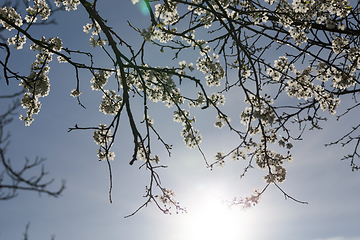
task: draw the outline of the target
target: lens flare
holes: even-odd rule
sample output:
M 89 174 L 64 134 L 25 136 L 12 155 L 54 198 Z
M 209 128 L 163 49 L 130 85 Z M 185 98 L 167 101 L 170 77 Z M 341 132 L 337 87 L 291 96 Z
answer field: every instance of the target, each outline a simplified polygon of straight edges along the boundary
M 138 8 L 142 14 L 142 15 L 146 16 L 149 15 L 149 11 L 145 2 L 145 1 L 142 0 L 140 1 L 136 4 Z

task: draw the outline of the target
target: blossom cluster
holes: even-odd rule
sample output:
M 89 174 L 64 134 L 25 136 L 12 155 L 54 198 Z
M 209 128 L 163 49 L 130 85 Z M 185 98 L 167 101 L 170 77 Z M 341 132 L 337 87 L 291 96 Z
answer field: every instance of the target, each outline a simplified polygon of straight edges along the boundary
M 171 28 L 170 26 L 166 26 L 162 24 L 157 25 L 160 29 L 155 28 L 155 26 L 151 26 L 147 29 L 143 29 L 141 33 L 141 37 L 142 35 L 146 41 L 151 41 L 158 40 L 162 43 L 166 43 L 174 39 L 174 33 L 177 33 L 177 28 L 175 27 Z
M 42 20 L 46 20 L 49 18 L 51 10 L 45 0 L 34 0 L 34 5 L 32 6 L 30 6 L 25 10 L 30 14 L 25 17 L 26 22 L 36 22 L 37 18 L 37 15 L 40 15 L 41 19 Z
M 120 107 L 122 104 L 122 99 L 120 95 L 117 95 L 115 91 L 113 90 L 104 90 L 104 94 L 99 108 L 101 109 L 99 110 L 105 114 L 111 114 L 111 115 L 115 114 L 119 111 Z
M 40 97 L 44 97 L 48 95 L 50 90 L 50 83 L 48 75 L 50 69 L 49 64 L 52 60 L 52 55 L 56 52 L 60 52 L 62 49 L 62 42 L 59 37 L 46 39 L 44 36 L 41 39 L 41 44 L 32 44 L 30 47 L 31 50 L 39 52 L 36 56 L 36 60 L 32 64 L 30 69 L 30 73 L 28 77 L 20 82 L 20 85 L 27 89 L 27 93 L 25 93 L 22 99 L 22 106 L 27 109 L 27 113 L 26 117 L 20 114 L 20 120 L 24 121 L 27 126 L 31 124 L 34 120 L 33 115 L 38 114 L 39 110 L 40 112 L 41 104 L 38 99 Z
M 286 155 L 283 155 L 275 152 L 268 149 L 264 149 L 264 144 L 255 154 L 254 158 L 256 163 L 259 168 L 264 169 L 268 168 L 270 170 L 268 174 L 264 177 L 264 181 L 268 183 L 276 182 L 279 183 L 285 181 L 286 177 L 286 169 L 282 166 L 285 161 L 290 161 L 290 163 L 293 159 L 291 155 L 290 154 Z
M 184 139 L 184 141 L 187 146 L 187 147 L 192 148 L 196 147 L 200 144 L 202 140 L 202 136 L 198 130 L 193 128 L 192 123 L 196 123 L 196 120 L 194 116 L 191 120 L 190 117 L 190 113 L 188 110 L 182 109 L 183 110 L 174 111 L 174 116 L 173 120 L 176 122 L 181 122 L 183 126 L 183 130 L 181 131 L 181 135 Z
M 206 102 L 206 100 L 203 92 L 198 91 L 197 93 L 198 95 L 196 99 L 192 101 L 189 101 L 188 106 L 191 107 L 199 107 Z
M 341 21 L 334 21 L 331 16 L 335 15 L 344 19 L 350 12 L 351 8 L 347 0 L 339 0 L 317 1 L 311 0 L 307 1 L 299 0 L 293 0 L 291 4 L 289 1 L 264 0 L 271 5 L 277 3 L 275 16 L 278 18 L 278 23 L 282 24 L 284 27 L 290 27 L 288 30 L 291 36 L 295 41 L 297 45 L 301 45 L 302 43 L 306 42 L 308 38 L 305 32 L 307 23 L 315 20 L 317 24 L 326 23 L 327 28 L 332 28 L 345 29 L 345 24 Z M 239 17 L 237 12 L 229 9 L 229 6 L 237 7 L 237 3 L 241 7 L 243 12 L 247 12 L 254 24 L 267 23 L 269 12 L 264 9 L 257 8 L 260 7 L 249 0 L 237 1 L 233 1 L 223 0 L 219 1 L 211 0 L 211 7 L 208 8 L 196 6 L 202 2 L 197 0 L 192 0 L 187 9 L 196 13 L 194 22 L 199 22 L 206 28 L 210 28 L 216 19 L 214 12 L 220 11 L 222 14 L 226 14 L 227 18 L 236 20 Z M 143 34 L 148 39 L 154 40 L 155 35 L 169 34 L 168 30 L 172 24 L 179 22 L 178 5 L 177 1 L 167 1 L 163 4 L 160 3 L 155 6 L 155 15 L 161 19 L 160 31 L 152 27 L 151 31 L 144 31 Z M 305 24 L 295 27 L 289 26 L 295 21 L 303 22 Z M 161 31 L 163 26 L 167 26 L 165 31 Z
M 280 81 L 281 76 L 286 76 L 287 80 L 285 89 L 288 95 L 288 96 L 306 100 L 314 97 L 319 103 L 322 110 L 328 110 L 331 114 L 335 114 L 335 108 L 340 104 L 340 99 L 335 97 L 333 94 L 326 92 L 323 86 L 314 84 L 312 75 L 313 71 L 312 67 L 307 67 L 301 71 L 297 70 L 293 64 L 288 63 L 287 57 L 281 56 L 279 60 L 275 60 L 273 67 L 270 67 L 266 70 L 269 77 L 276 81 Z M 333 87 L 340 89 L 345 89 L 355 84 L 355 77 L 350 73 L 345 73 L 336 69 L 335 67 L 329 68 L 324 62 L 319 62 L 316 71 L 316 78 L 324 82 L 333 77 Z M 290 72 L 294 74 L 294 78 L 289 75 Z M 247 114 L 249 114 L 249 110 L 247 110 Z
M 9 31 L 13 30 L 15 28 L 13 25 L 20 27 L 23 25 L 23 21 L 21 15 L 17 13 L 15 9 L 11 7 L 9 7 L 3 6 L 5 7 L 0 7 L 0 15 L 1 17 L 6 19 L 6 20 L 11 23 L 7 23 L 6 21 L 0 19 L 0 24 L 4 26 L 3 27 Z M 26 36 L 20 36 L 20 33 L 17 33 L 14 37 L 8 38 L 8 40 L 7 41 L 9 45 L 13 45 L 17 49 L 22 49 L 24 44 L 26 43 Z
M 72 10 L 70 9 L 77 10 L 78 5 L 80 4 L 80 0 L 54 0 L 57 7 L 60 7 L 62 3 L 63 4 L 65 8 L 65 10 L 69 11 Z
M 170 189 L 162 188 L 162 195 L 158 195 L 154 196 L 157 197 L 160 202 L 166 206 L 172 205 L 175 204 L 179 204 L 172 198 L 175 196 L 175 192 L 174 191 Z M 168 209 L 167 210 L 168 212 Z
M 94 73 L 93 76 L 93 77 L 90 81 L 91 84 L 92 82 L 92 87 L 91 85 L 92 90 L 96 90 L 98 91 L 102 90 L 102 89 L 106 84 L 109 78 L 112 74 L 112 72 L 103 70 L 99 70 L 99 71 Z
M 252 131 L 252 129 L 250 123 L 256 120 L 256 119 L 260 121 L 265 126 L 267 126 L 273 123 L 276 119 L 274 111 L 272 107 L 271 106 L 273 103 L 273 99 L 265 98 L 263 98 L 259 96 L 253 95 L 248 96 L 250 97 L 245 97 L 245 103 L 252 105 L 250 106 L 252 107 L 246 107 L 244 111 L 240 114 L 241 123 L 248 127 L 248 130 Z M 258 130 L 256 130 L 252 133 L 254 134 L 258 132 Z
M 214 53 L 212 57 L 208 56 L 206 56 L 203 58 L 199 57 L 197 60 L 197 64 L 196 65 L 198 70 L 207 75 L 205 77 L 208 86 L 220 86 L 220 80 L 224 78 L 225 76 L 225 72 L 223 68 L 218 59 L 218 55 Z
M 346 38 L 342 37 L 336 37 L 332 42 L 332 48 L 335 54 L 344 54 L 346 52 L 344 48 L 345 47 L 347 46 L 349 42 L 348 41 Z
M 241 205 L 243 209 L 249 208 L 254 206 L 259 203 L 261 195 L 261 194 L 256 188 L 251 195 L 247 197 L 243 198 L 242 197 L 234 198 L 231 203 L 230 201 L 230 206 L 237 205 Z M 269 1 L 275 1 L 273 0 L 266 0 Z
M 345 30 L 345 24 L 340 20 L 334 21 L 333 15 L 342 18 L 346 18 L 350 12 L 351 8 L 347 0 L 339 0 L 317 1 L 311 0 L 307 1 L 301 0 L 293 0 L 291 4 L 287 1 L 279 1 L 277 6 L 277 10 L 275 15 L 278 19 L 278 23 L 282 24 L 285 27 L 289 27 L 289 32 L 291 36 L 295 41 L 296 44 L 300 46 L 302 43 L 307 42 L 308 38 L 306 34 L 306 31 L 310 26 L 306 24 L 310 22 L 315 22 L 319 24 L 325 23 L 326 28 L 331 29 L 336 29 Z M 291 24 L 295 21 L 302 22 L 303 24 L 292 28 Z M 271 5 L 278 1 L 270 0 L 266 0 Z
M 154 69 L 134 71 L 125 74 L 126 81 L 125 81 L 129 88 L 137 92 L 145 92 L 147 97 L 153 102 L 162 102 L 166 104 L 166 106 L 170 107 L 174 104 L 183 104 L 184 100 L 180 92 L 180 90 L 175 83 L 173 79 L 174 71 L 167 68 L 154 68 Z M 121 75 L 118 70 L 116 76 L 121 85 L 122 84 Z M 145 68 L 151 68 L 147 65 L 144 65 Z
M 164 5 L 160 4 L 155 5 L 155 17 L 160 18 L 162 21 L 164 25 L 170 25 L 178 21 L 179 17 L 178 13 L 177 8 L 178 3 L 174 1 L 168 1 L 168 4 Z
M 187 64 L 185 60 L 179 62 L 179 66 L 180 70 L 178 70 L 178 73 L 182 75 L 186 75 L 185 69 L 187 68 L 191 71 L 195 70 L 194 69 L 193 63 L 191 63 Z
M 13 37 L 9 38 L 8 39 L 7 41 L 9 46 L 14 45 L 14 49 L 15 48 L 19 50 L 23 48 L 23 46 L 26 42 L 26 37 L 25 35 L 21 36 L 19 35 L 21 34 L 18 34 Z
M 234 161 L 241 159 L 240 158 L 244 160 L 246 160 L 247 155 L 246 154 L 244 150 L 238 148 L 236 149 L 233 151 L 232 150 L 231 157 Z
M 261 23 L 266 23 L 268 19 L 268 17 L 266 11 L 263 11 L 255 6 L 252 1 L 242 1 L 241 0 L 240 5 L 243 11 L 249 12 L 249 15 L 252 22 L 256 25 L 260 24 Z
M 159 164 L 160 162 L 160 157 L 157 155 L 152 156 L 154 157 L 150 157 L 150 155 L 149 148 L 144 146 L 142 142 L 140 140 L 138 143 L 138 148 L 137 155 L 140 160 L 147 161 L 156 162 L 154 163 Z
M 230 122 L 231 120 L 230 118 L 221 114 L 218 114 L 216 117 L 217 120 L 216 121 L 214 124 L 214 126 L 221 129 L 222 127 L 226 125 L 226 122 Z
M 94 21 L 94 23 L 92 24 L 88 23 L 84 26 L 83 27 L 83 31 L 88 34 L 92 29 L 92 35 L 90 38 L 90 45 L 95 48 L 97 46 L 101 47 L 105 45 L 107 41 L 106 39 L 102 39 L 100 36 L 101 28 L 98 22 Z M 93 37 L 96 36 L 97 36 L 97 38 Z
M 302 43 L 307 42 L 308 38 L 304 31 L 306 29 L 302 27 L 290 27 L 289 30 L 289 32 L 292 38 L 295 40 L 296 44 L 296 45 L 300 46 Z
M 93 138 L 96 144 L 100 145 L 98 150 L 97 157 L 98 155 L 100 161 L 111 160 L 113 160 L 115 156 L 115 152 L 111 152 L 110 153 L 108 144 L 112 141 L 113 137 L 111 133 L 111 129 L 106 126 L 106 124 L 99 124 L 99 126 L 98 130 L 95 130 L 93 134 Z
M 289 65 L 288 60 L 288 58 L 284 56 L 280 56 L 279 59 L 274 61 L 274 66 L 272 67 L 267 68 L 266 74 L 274 80 L 277 81 L 279 81 L 282 75 L 282 73 L 286 73 L 287 70 L 293 71 L 294 70 L 294 66 L 293 64 Z
M 33 115 L 39 113 L 41 106 L 39 99 L 39 97 L 43 97 L 48 95 L 50 90 L 50 86 L 48 74 L 50 69 L 49 64 L 52 60 L 53 54 L 61 51 L 63 47 L 61 39 L 57 37 L 47 39 L 43 36 L 39 41 L 30 45 L 31 50 L 38 52 L 35 61 L 32 63 L 28 77 L 22 79 L 20 83 L 27 91 L 24 95 L 21 101 L 23 108 L 27 109 L 26 116 L 20 115 L 20 120 L 24 121 L 26 125 L 30 125 L 34 120 Z M 40 16 L 43 21 L 47 20 L 49 18 L 51 11 L 45 0 L 34 0 L 33 5 L 26 8 L 27 15 L 25 16 L 24 21 L 30 24 L 37 22 L 37 16 Z M 7 21 L 0 19 L 0 24 L 8 30 L 10 31 L 17 27 L 20 28 L 24 22 L 21 16 L 13 7 L 0 7 L 0 16 Z M 25 35 L 21 35 L 20 29 L 16 35 L 7 39 L 8 44 L 9 46 L 14 45 L 14 48 L 19 50 L 23 48 L 27 39 Z
M 5 7 L 0 7 L 0 16 L 3 18 L 7 19 L 7 21 L 8 21 L 19 27 L 23 25 L 23 21 L 19 13 L 17 13 L 15 9 L 11 7 L 9 7 L 3 6 Z M 14 26 L 0 19 L 0 24 L 2 24 L 6 29 L 10 31 L 15 28 L 14 27 Z

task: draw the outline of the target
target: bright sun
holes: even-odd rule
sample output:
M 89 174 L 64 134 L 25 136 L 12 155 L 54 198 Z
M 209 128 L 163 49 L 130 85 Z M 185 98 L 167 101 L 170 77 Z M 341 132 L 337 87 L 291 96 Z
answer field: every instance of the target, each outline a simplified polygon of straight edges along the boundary
M 186 222 L 183 229 L 185 236 L 187 240 L 217 240 L 221 239 L 232 240 L 236 240 L 243 239 L 246 230 L 242 219 L 241 212 L 236 209 L 231 209 L 219 199 L 215 197 L 210 197 L 199 206 L 196 207 L 187 213 Z

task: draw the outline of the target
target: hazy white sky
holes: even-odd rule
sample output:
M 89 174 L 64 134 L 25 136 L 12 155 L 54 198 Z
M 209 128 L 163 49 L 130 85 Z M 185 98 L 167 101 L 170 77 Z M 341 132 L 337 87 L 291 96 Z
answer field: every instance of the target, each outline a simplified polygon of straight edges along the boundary
M 96 155 L 97 147 L 93 140 L 91 131 L 66 132 L 76 124 L 80 126 L 95 126 L 109 119 L 97 110 L 102 95 L 92 91 L 89 83 L 91 76 L 85 71 L 81 72 L 82 103 L 88 108 L 82 109 L 70 95 L 70 91 L 77 86 L 73 67 L 53 61 L 49 75 L 51 83 L 50 95 L 43 99 L 41 111 L 31 126 L 27 127 L 15 117 L 14 121 L 8 128 L 12 135 L 7 155 L 17 165 L 21 166 L 26 157 L 33 160 L 36 156 L 47 157 L 45 167 L 56 180 L 52 186 L 55 190 L 60 184 L 60 179 L 66 179 L 67 187 L 60 198 L 56 199 L 43 195 L 39 197 L 36 193 L 22 192 L 16 199 L 0 202 L 0 240 L 21 239 L 27 223 L 30 222 L 29 239 L 50 239 L 53 234 L 57 240 L 85 239 L 90 240 L 105 239 L 109 240 L 122 239 L 196 240 L 200 239 L 249 240 L 360 240 L 360 180 L 358 172 L 351 172 L 349 162 L 343 162 L 339 160 L 347 152 L 338 146 L 325 148 L 323 144 L 337 139 L 343 131 L 348 130 L 353 119 L 358 119 L 359 113 L 353 112 L 339 123 L 331 119 L 323 125 L 325 130 L 305 132 L 304 141 L 296 143 L 293 150 L 294 162 L 286 164 L 288 173 L 286 182 L 281 185 L 291 196 L 310 203 L 302 205 L 286 199 L 277 188 L 271 185 L 256 207 L 244 211 L 237 208 L 228 209 L 222 204 L 222 200 L 230 200 L 234 197 L 248 196 L 255 187 L 260 189 L 265 185 L 261 178 L 265 173 L 257 169 L 252 170 L 242 179 L 238 178 L 247 162 L 228 162 L 224 168 L 207 169 L 199 152 L 195 149 L 187 149 L 180 136 L 181 125 L 172 121 L 172 110 L 162 106 L 150 105 L 150 116 L 155 119 L 155 125 L 166 142 L 173 145 L 172 158 L 167 157 L 161 144 L 155 144 L 152 151 L 161 153 L 162 163 L 170 167 L 159 172 L 164 186 L 176 191 L 176 200 L 188 209 L 188 214 L 163 215 L 154 205 L 150 205 L 132 217 L 124 219 L 144 202 L 145 187 L 149 181 L 149 173 L 139 168 L 140 161 L 130 167 L 133 146 L 129 125 L 124 115 L 115 148 L 116 157 L 112 165 L 114 182 L 113 187 L 113 204 L 108 203 L 109 177 L 107 163 L 98 161 Z M 60 13 L 56 16 L 57 24 L 33 32 L 38 36 L 61 37 L 65 46 L 86 51 L 90 48 L 88 40 L 90 36 L 82 32 L 82 26 L 89 22 L 83 7 L 76 11 Z M 105 5 L 99 0 L 98 5 L 100 13 L 125 41 L 138 44 L 135 32 L 127 26 L 126 19 L 139 28 L 147 27 L 148 16 L 143 15 L 138 6 L 132 5 L 130 0 L 124 0 L 118 5 L 114 3 Z M 213 127 L 216 113 L 191 110 L 198 120 L 195 127 L 201 131 L 204 138 L 201 147 L 209 159 L 218 151 L 226 151 L 236 139 L 225 129 L 220 130 Z M 13 63 L 20 71 L 27 72 L 34 57 L 30 50 L 14 54 Z M 172 57 L 149 48 L 148 59 L 152 59 L 154 63 L 162 64 Z M 14 90 L 18 87 L 15 82 L 8 86 L 1 80 L 0 95 Z M 230 108 L 241 108 L 243 104 L 230 98 L 226 101 Z M 97 63 L 108 61 L 103 54 L 95 58 Z M 143 114 L 141 110 L 134 115 L 140 123 Z M 133 110 L 142 103 L 134 99 Z M 7 104 L 1 103 L 0 110 L 7 109 Z M 238 109 L 232 121 L 238 121 Z M 18 113 L 24 114 L 23 110 L 19 108 Z M 102 52 L 95 49 L 95 54 Z

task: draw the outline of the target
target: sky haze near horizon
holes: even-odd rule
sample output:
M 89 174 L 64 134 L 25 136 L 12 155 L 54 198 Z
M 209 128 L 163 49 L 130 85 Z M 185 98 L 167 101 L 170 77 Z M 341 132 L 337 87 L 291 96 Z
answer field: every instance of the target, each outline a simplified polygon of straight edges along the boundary
M 251 194 L 254 188 L 262 189 L 265 185 L 261 177 L 266 173 L 258 169 L 251 170 L 240 180 L 240 176 L 247 162 L 232 162 L 228 160 L 224 168 L 207 169 L 200 153 L 195 149 L 187 149 L 180 135 L 181 125 L 172 121 L 173 109 L 151 103 L 150 117 L 155 118 L 155 125 L 166 142 L 173 145 L 172 157 L 167 157 L 164 148 L 158 143 L 154 144 L 152 151 L 161 153 L 161 163 L 169 167 L 159 171 L 164 187 L 175 190 L 177 201 L 188 210 L 187 214 L 164 215 L 152 203 L 132 217 L 124 219 L 147 200 L 142 198 L 149 181 L 149 172 L 137 168 L 142 164 L 138 160 L 133 166 L 129 165 L 133 149 L 132 137 L 126 117 L 122 117 L 115 150 L 116 157 L 112 163 L 113 183 L 113 204 L 108 201 L 109 179 L 107 162 L 99 162 L 96 155 L 97 147 L 92 138 L 92 131 L 67 131 L 76 124 L 80 126 L 95 126 L 100 123 L 105 123 L 108 118 L 97 110 L 102 96 L 90 90 L 90 73 L 81 72 L 81 99 L 86 109 L 81 108 L 69 92 L 76 87 L 75 73 L 72 67 L 66 64 L 60 64 L 54 59 L 49 73 L 51 88 L 49 96 L 41 99 L 42 107 L 31 126 L 27 127 L 16 118 L 25 111 L 19 108 L 13 122 L 5 129 L 11 133 L 11 141 L 6 156 L 20 167 L 27 156 L 32 161 L 36 156 L 48 158 L 44 166 L 55 180 L 50 189 L 58 189 L 62 178 L 67 180 L 66 189 L 58 199 L 29 192 L 21 192 L 17 198 L 0 202 L 0 240 L 22 239 L 26 224 L 30 222 L 29 239 L 50 239 L 54 234 L 56 240 L 74 240 L 121 239 L 132 240 L 149 239 L 184 240 L 212 239 L 237 240 L 241 239 L 252 240 L 360 240 L 360 183 L 359 172 L 351 172 L 349 162 L 340 160 L 347 151 L 338 146 L 324 148 L 324 144 L 335 140 L 349 128 L 351 122 L 360 115 L 354 111 L 338 122 L 333 118 L 323 124 L 324 131 L 305 131 L 302 141 L 296 142 L 292 151 L 294 162 L 285 164 L 288 179 L 280 186 L 292 197 L 310 203 L 305 205 L 284 198 L 283 194 L 274 186 L 269 187 L 257 206 L 244 211 L 234 206 L 230 211 L 222 202 L 237 197 L 245 197 Z M 60 36 L 65 46 L 74 49 L 89 49 L 99 54 L 97 63 L 104 61 L 104 66 L 110 62 L 98 49 L 89 46 L 90 35 L 82 32 L 82 26 L 89 22 L 84 9 L 80 5 L 78 10 L 54 14 L 58 24 L 46 27 L 46 32 L 38 27 L 34 35 L 51 37 Z M 100 13 L 121 37 L 138 47 L 142 39 L 126 24 L 127 19 L 132 25 L 141 29 L 147 27 L 149 17 L 144 14 L 138 5 L 133 5 L 130 0 L 124 0 L 119 7 L 98 3 Z M 195 126 L 203 135 L 202 149 L 210 160 L 217 151 L 225 151 L 236 138 L 227 132 L 213 127 L 215 117 L 214 112 L 191 109 L 192 114 L 198 118 Z M 32 50 L 14 52 L 13 67 L 21 65 L 21 71 L 28 71 L 34 56 Z M 148 48 L 148 56 L 155 64 L 164 65 L 173 55 L 165 55 L 155 48 Z M 7 86 L 2 77 L 0 83 L 0 95 L 19 89 L 15 82 Z M 226 103 L 231 108 L 245 106 L 229 97 Z M 143 104 L 135 98 L 131 103 L 134 108 Z M 142 119 L 142 111 L 135 112 L 137 120 Z M 5 111 L 8 105 L 1 103 L 0 108 L 1 112 Z M 345 103 L 338 110 L 339 114 L 347 108 Z M 240 123 L 240 119 L 232 116 L 232 121 Z M 185 56 L 179 56 L 174 65 Z M 29 42 L 23 48 L 29 49 Z M 190 90 L 195 86 L 188 84 Z

